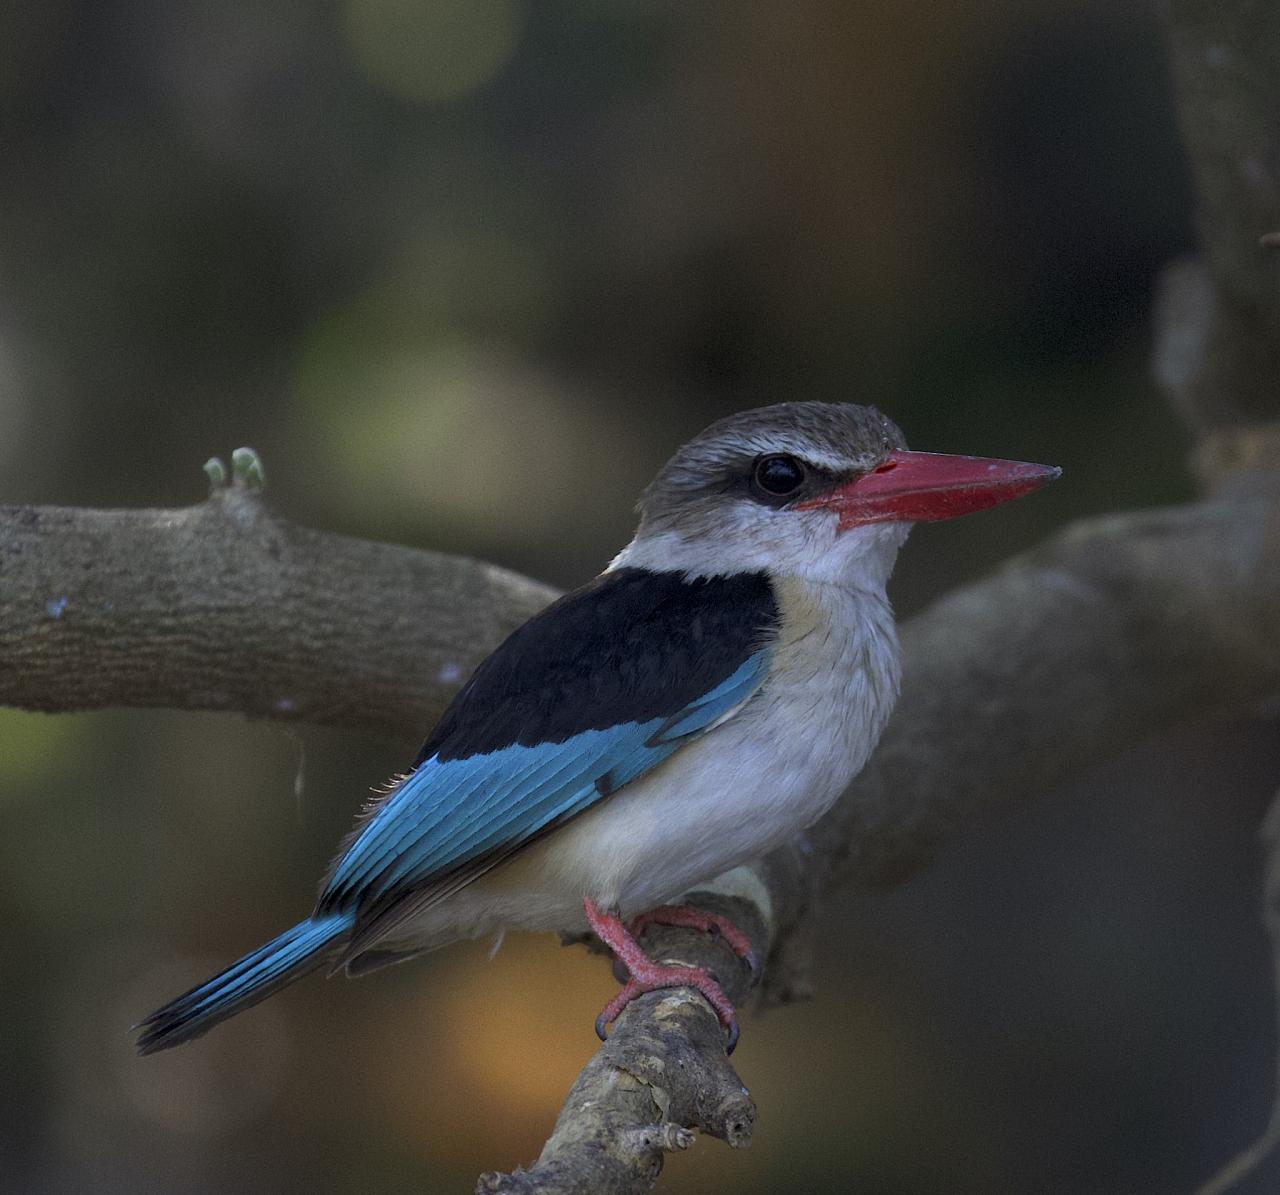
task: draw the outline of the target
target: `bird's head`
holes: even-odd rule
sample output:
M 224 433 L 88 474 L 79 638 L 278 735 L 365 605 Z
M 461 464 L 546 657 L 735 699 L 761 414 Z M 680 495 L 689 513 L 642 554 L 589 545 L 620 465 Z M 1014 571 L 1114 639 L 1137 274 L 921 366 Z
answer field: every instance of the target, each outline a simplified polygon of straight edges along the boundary
M 907 451 L 901 430 L 874 407 L 798 401 L 755 409 L 721 419 L 679 449 L 647 488 L 639 503 L 641 519 L 635 538 L 613 564 L 680 571 L 694 577 L 755 571 L 878 588 L 883 586 L 912 522 L 934 521 L 980 510 L 1027 493 L 1059 474 L 1056 468 L 1028 463 Z

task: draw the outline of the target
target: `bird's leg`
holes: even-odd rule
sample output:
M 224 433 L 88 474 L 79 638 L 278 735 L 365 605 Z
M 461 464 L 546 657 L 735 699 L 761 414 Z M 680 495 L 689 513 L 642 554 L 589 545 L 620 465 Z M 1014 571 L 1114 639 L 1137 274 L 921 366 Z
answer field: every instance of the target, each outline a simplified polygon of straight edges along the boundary
M 631 921 L 629 931 L 634 938 L 638 939 L 646 927 L 653 924 L 697 930 L 721 937 L 748 966 L 751 972 L 753 986 L 759 983 L 763 970 L 759 957 L 747 935 L 726 917 L 685 905 L 667 905 L 642 913 Z
M 646 992 L 667 988 L 689 987 L 699 991 L 713 1008 L 728 1035 L 725 1052 L 731 1053 L 737 1042 L 739 1032 L 734 1009 L 715 979 L 706 968 L 682 965 L 660 965 L 648 957 L 617 914 L 606 912 L 589 899 L 583 899 L 584 910 L 591 928 L 625 966 L 630 977 L 615 997 L 605 1007 L 596 1020 L 596 1031 L 601 1040 L 606 1039 L 606 1029 L 636 997 Z

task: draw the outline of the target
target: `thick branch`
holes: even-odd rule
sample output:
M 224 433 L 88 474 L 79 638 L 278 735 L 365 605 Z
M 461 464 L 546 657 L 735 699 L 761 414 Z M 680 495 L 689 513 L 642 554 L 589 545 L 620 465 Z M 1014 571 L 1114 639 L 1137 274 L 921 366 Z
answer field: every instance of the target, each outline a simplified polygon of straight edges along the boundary
M 0 703 L 34 710 L 63 711 L 121 706 L 237 711 L 256 716 L 338 725 L 411 739 L 422 734 L 468 673 L 504 636 L 551 600 L 554 590 L 499 568 L 459 557 L 364 541 L 299 527 L 276 516 L 254 490 L 239 484 L 216 488 L 204 505 L 173 511 L 0 507 Z

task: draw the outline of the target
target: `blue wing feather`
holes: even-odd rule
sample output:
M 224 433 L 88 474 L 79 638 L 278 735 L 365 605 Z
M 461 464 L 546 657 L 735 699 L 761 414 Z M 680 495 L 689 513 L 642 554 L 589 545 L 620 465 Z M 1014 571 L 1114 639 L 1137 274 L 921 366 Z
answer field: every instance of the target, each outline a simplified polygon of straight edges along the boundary
M 583 786 L 594 788 L 593 774 L 600 769 L 607 770 L 628 746 L 635 728 L 628 726 L 609 731 L 589 731 L 563 743 L 531 748 L 514 747 L 488 756 L 487 791 L 464 816 L 449 821 L 443 831 L 422 835 L 396 859 L 396 867 L 378 878 L 370 887 L 368 895 L 375 898 L 391 887 L 414 883 L 486 853 L 520 843 L 544 825 L 559 818 L 578 797 Z M 503 765 L 512 762 L 505 757 L 508 751 L 536 757 L 535 780 L 520 775 L 517 756 L 516 776 L 508 781 Z
M 768 672 L 771 652 L 766 646 L 755 651 L 724 681 L 671 716 L 581 732 L 561 742 L 533 746 L 511 745 L 489 753 L 445 761 L 428 758 L 382 803 L 336 866 L 320 898 L 320 909 L 350 908 L 405 893 L 486 859 L 503 858 L 547 829 L 587 809 L 613 791 L 643 775 L 746 701 L 760 686 Z

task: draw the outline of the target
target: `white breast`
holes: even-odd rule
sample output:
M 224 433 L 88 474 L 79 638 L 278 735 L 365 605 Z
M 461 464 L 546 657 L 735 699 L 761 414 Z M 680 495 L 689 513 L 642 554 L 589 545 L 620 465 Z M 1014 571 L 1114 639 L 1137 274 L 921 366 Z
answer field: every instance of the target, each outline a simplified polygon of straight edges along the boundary
M 862 767 L 880 735 L 898 690 L 898 652 L 891 611 L 884 597 L 825 584 L 794 582 L 779 589 L 783 623 L 770 676 L 757 694 L 735 715 L 651 772 L 543 841 L 482 886 L 505 890 L 514 900 L 501 902 L 515 923 L 530 928 L 562 928 L 581 919 L 578 905 L 585 894 L 601 905 L 635 913 L 670 899 L 693 884 L 755 858 L 790 838 L 823 814 Z

